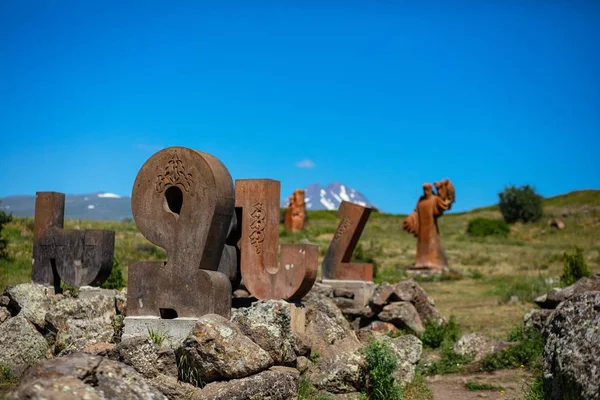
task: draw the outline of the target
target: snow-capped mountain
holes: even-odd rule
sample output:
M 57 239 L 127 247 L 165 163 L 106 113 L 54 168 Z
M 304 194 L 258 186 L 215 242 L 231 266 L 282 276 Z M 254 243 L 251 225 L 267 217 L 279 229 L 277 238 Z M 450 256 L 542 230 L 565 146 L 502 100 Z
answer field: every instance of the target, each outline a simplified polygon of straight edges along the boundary
M 304 188 L 305 192 L 305 199 L 307 210 L 336 210 L 343 200 L 370 207 L 375 207 L 364 195 L 356 190 L 338 182 L 328 184 L 325 188 L 319 184 L 312 184 Z M 289 201 L 285 198 L 282 202 L 282 207 L 287 207 Z

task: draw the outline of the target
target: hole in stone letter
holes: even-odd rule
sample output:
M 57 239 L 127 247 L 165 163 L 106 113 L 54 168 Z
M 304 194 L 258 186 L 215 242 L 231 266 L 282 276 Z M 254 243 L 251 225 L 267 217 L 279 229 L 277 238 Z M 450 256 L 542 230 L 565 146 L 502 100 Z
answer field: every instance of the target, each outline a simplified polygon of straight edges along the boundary
M 165 208 L 169 211 L 179 216 L 182 206 L 183 202 L 183 194 L 180 188 L 176 186 L 172 186 L 167 188 L 165 192 Z
M 162 319 L 174 319 L 178 317 L 176 310 L 169 308 L 159 308 L 161 320 Z

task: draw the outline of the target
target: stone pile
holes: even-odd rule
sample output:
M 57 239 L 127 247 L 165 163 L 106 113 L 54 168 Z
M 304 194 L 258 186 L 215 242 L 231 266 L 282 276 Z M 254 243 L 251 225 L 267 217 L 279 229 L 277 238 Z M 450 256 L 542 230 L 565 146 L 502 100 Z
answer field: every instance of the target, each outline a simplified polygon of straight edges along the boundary
M 423 334 L 427 322 L 440 324 L 444 322 L 432 299 L 428 297 L 426 293 L 415 280 L 409 279 L 396 284 L 383 283 L 378 285 L 373 283 L 368 290 L 368 296 L 361 295 L 362 299 L 357 299 L 358 293 L 342 288 L 334 288 L 325 284 L 315 284 L 312 293 L 318 293 L 323 296 L 330 298 L 334 304 L 338 307 L 360 337 L 367 341 L 373 331 L 386 334 L 397 334 L 400 330 L 409 331 L 417 335 Z

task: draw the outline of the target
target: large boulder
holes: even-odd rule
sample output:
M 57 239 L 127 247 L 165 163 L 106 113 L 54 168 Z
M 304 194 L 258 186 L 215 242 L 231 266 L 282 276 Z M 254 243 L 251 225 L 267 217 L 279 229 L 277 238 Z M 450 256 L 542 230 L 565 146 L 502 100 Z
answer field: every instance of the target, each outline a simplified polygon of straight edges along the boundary
M 0 364 L 8 367 L 12 375 L 20 377 L 27 368 L 46 356 L 49 347 L 44 338 L 28 320 L 21 316 L 17 316 L 7 320 L 7 321 L 0 325 Z
M 263 349 L 269 353 L 275 364 L 283 364 L 290 365 L 295 361 L 297 352 L 296 335 L 292 330 L 291 321 L 290 304 L 284 301 L 269 300 L 254 302 L 250 307 L 238 309 L 233 311 L 231 320 L 238 324 L 243 333 L 245 334 Z
M 299 372 L 292 368 L 276 366 L 270 369 L 248 377 L 240 379 L 236 379 L 225 382 L 218 382 L 210 383 L 195 395 L 191 398 L 199 400 L 219 400 L 240 399 L 285 400 L 297 398 L 298 390 Z
M 29 369 L 22 378 L 19 386 L 12 395 L 14 399 L 55 400 L 76 398 L 87 399 L 134 399 L 167 400 L 164 395 L 145 381 L 133 368 L 121 363 L 97 356 L 93 356 L 83 353 L 78 353 L 67 356 L 45 361 L 37 364 Z
M 347 393 L 359 391 L 364 387 L 366 372 L 366 364 L 364 356 L 359 350 L 349 352 L 341 352 L 322 359 L 320 358 L 317 363 L 310 371 L 308 376 L 310 381 L 317 389 L 333 393 Z
M 459 355 L 471 357 L 475 361 L 479 361 L 486 357 L 487 355 L 499 352 L 511 346 L 511 343 L 498 341 L 478 333 L 470 333 L 462 336 L 454 345 L 453 350 Z
M 221 316 L 214 314 L 208 314 L 203 316 L 197 321 L 193 330 L 176 351 L 177 358 L 183 360 L 182 364 L 191 371 L 197 371 L 202 382 L 210 382 L 223 379 L 237 379 L 258 373 L 272 366 L 274 362 L 267 352 L 245 335 L 237 325 Z
M 387 336 L 383 336 L 382 339 L 388 342 L 397 359 L 398 367 L 394 374 L 394 378 L 402 387 L 409 383 L 415 378 L 416 366 L 421 357 L 423 347 L 420 339 L 413 335 L 408 334 L 394 338 L 390 338 Z
M 431 322 L 439 324 L 443 322 L 440 313 L 435 307 L 433 300 L 429 298 L 426 293 L 417 282 L 412 279 L 409 279 L 399 283 L 394 286 L 394 295 L 400 300 L 410 302 L 414 306 L 423 322 Z
M 6 294 L 9 300 L 8 308 L 14 316 L 19 314 L 40 329 L 44 329 L 45 325 L 45 317 L 49 307 L 53 303 L 57 301 L 48 288 L 42 285 L 33 283 L 25 283 L 6 288 Z
M 532 309 L 524 316 L 523 321 L 523 327 L 524 331 L 535 329 L 541 331 L 545 328 L 548 317 L 552 314 L 553 310 L 545 309 Z
M 581 399 L 591 400 L 600 399 L 600 334 L 600 290 L 581 294 L 574 296 L 560 304 L 550 317 L 544 331 L 546 342 L 543 354 L 544 384 L 545 398 L 549 400 L 557 399 Z

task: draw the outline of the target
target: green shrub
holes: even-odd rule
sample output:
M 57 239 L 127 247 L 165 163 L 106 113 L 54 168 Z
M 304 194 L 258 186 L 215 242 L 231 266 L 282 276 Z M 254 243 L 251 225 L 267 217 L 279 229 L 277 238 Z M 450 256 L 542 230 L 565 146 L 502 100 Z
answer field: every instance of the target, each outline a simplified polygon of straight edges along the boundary
M 527 384 L 528 388 L 524 395 L 523 400 L 544 400 L 545 397 L 544 394 L 543 373 L 539 372 L 536 376 L 530 386 Z
M 121 265 L 118 259 L 115 257 L 112 270 L 110 275 L 108 279 L 100 285 L 101 288 L 108 289 L 121 289 L 126 286 L 123 277 L 123 273 Z
M 519 221 L 525 223 L 539 221 L 543 215 L 542 196 L 536 193 L 535 189 L 528 185 L 517 187 L 511 185 L 506 187 L 503 192 L 499 193 L 499 207 L 505 221 L 510 224 Z
M 406 386 L 403 390 L 403 396 L 404 400 L 433 400 L 433 394 L 432 390 L 428 387 L 425 378 L 421 374 L 417 374 L 413 380 L 409 383 Z
M 6 238 L 2 235 L 2 231 L 4 226 L 5 225 L 12 221 L 12 216 L 5 213 L 6 212 L 0 211 L 0 259 L 8 259 L 8 255 L 7 250 L 8 242 Z
M 575 252 L 565 252 L 563 260 L 563 274 L 561 277 L 561 282 L 564 286 L 568 286 L 574 283 L 581 278 L 590 276 L 590 272 L 587 267 L 583 253 L 583 248 L 579 246 L 575 246 Z
M 18 382 L 18 379 L 12 375 L 11 371 L 8 366 L 4 365 L 5 364 L 0 363 L 0 390 L 10 389 L 13 386 Z M 0 392 L 0 396 L 1 398 L 1 394 Z
M 428 322 L 425 326 L 425 332 L 420 336 L 424 346 L 431 348 L 439 348 L 442 344 L 444 340 L 453 343 L 457 341 L 460 335 L 460 330 L 454 316 L 452 314 L 447 324 L 440 324 L 433 322 Z
M 540 331 L 533 329 L 521 333 L 519 343 L 500 352 L 494 353 L 487 356 L 481 361 L 481 369 L 484 371 L 492 371 L 500 369 L 513 368 L 522 366 L 535 367 L 540 363 L 542 354 L 544 347 L 544 340 Z M 516 331 L 512 333 L 512 339 L 518 338 Z
M 397 368 L 397 359 L 390 346 L 387 342 L 379 341 L 372 341 L 364 349 L 368 373 L 366 392 L 370 400 L 402 400 L 402 394 L 401 388 L 394 381 L 393 374 Z
M 471 362 L 472 358 L 467 356 L 460 355 L 454 352 L 453 347 L 454 343 L 448 340 L 443 340 L 441 347 L 440 360 L 432 363 L 424 367 L 423 373 L 430 376 L 454 373 L 462 370 L 465 365 Z
M 505 390 L 505 388 L 501 386 L 492 385 L 487 383 L 482 383 L 474 382 L 469 380 L 465 383 L 465 387 L 469 390 L 472 391 L 479 391 L 483 390 L 490 391 L 500 391 Z
M 507 237 L 510 232 L 510 227 L 504 220 L 496 219 L 476 218 L 469 221 L 466 233 L 470 236 L 480 237 L 493 236 L 503 237 Z

